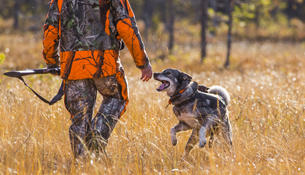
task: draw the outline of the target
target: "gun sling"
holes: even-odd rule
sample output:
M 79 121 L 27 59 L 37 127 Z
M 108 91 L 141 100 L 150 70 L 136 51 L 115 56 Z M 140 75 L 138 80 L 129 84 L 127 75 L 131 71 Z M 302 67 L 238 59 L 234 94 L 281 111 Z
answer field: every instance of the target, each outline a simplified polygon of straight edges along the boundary
M 22 77 L 23 76 L 17 76 L 19 77 L 15 77 L 21 80 L 24 84 L 26 86 L 41 100 L 46 103 L 50 105 L 52 105 L 59 101 L 60 99 L 61 101 L 63 94 L 64 96 L 63 86 L 64 86 L 63 82 L 62 82 L 60 87 L 57 93 L 53 98 L 51 101 L 49 101 L 44 98 L 35 91 L 26 83 Z
M 20 79 L 24 84 L 26 86 L 41 100 L 46 103 L 50 105 L 52 105 L 61 100 L 63 95 L 64 95 L 64 82 L 62 82 L 61 86 L 57 93 L 53 98 L 51 101 L 49 101 L 44 98 L 35 91 L 26 83 L 22 77 L 23 76 L 35 74 L 48 74 L 50 73 L 59 75 L 60 73 L 60 67 L 56 67 L 54 68 L 33 69 L 28 69 L 24 71 L 16 71 L 8 72 L 4 73 L 5 76 L 14 77 Z

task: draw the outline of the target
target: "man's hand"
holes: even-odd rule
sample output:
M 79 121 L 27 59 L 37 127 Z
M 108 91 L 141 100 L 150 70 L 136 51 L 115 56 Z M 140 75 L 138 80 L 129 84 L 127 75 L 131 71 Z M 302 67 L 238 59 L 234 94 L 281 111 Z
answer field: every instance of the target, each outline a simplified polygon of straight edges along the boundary
M 141 69 L 142 75 L 140 79 L 144 81 L 142 82 L 145 82 L 151 79 L 152 78 L 152 74 L 153 72 L 150 64 L 149 66 L 143 69 Z
M 59 67 L 60 66 L 54 65 L 48 65 L 47 63 L 47 67 L 48 69 L 55 68 Z M 54 70 L 55 71 L 51 71 L 51 75 L 57 76 L 61 74 L 59 73 Z

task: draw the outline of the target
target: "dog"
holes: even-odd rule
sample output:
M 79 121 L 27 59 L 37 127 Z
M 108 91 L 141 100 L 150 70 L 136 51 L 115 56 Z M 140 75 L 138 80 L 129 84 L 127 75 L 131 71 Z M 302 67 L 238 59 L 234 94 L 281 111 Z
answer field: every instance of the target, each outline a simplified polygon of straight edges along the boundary
M 159 92 L 166 91 L 167 95 L 170 97 L 169 104 L 174 104 L 173 111 L 179 121 L 179 123 L 170 130 L 171 140 L 174 147 L 177 143 L 176 133 L 183 131 L 193 129 L 192 133 L 185 147 L 184 156 L 187 156 L 194 146 L 199 142 L 199 147 L 202 148 L 206 145 L 207 135 L 210 136 L 209 146 L 212 146 L 214 135 L 222 131 L 222 134 L 228 145 L 232 146 L 232 131 L 229 119 L 229 113 L 227 107 L 230 101 L 230 94 L 223 88 L 215 85 L 209 88 L 202 86 L 198 86 L 197 82 L 192 82 L 192 76 L 175 69 L 166 69 L 160 73 L 154 73 L 154 79 L 162 83 L 156 90 Z

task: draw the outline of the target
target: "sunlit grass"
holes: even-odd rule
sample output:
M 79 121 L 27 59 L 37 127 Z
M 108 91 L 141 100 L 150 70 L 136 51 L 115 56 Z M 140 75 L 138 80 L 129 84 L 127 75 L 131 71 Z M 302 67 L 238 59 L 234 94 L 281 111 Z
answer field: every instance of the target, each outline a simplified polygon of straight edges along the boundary
M 0 69 L 0 96 L 0 174 L 49 174 L 53 173 L 66 174 L 79 174 L 83 173 L 92 174 L 300 174 L 305 173 L 305 110 L 304 101 L 305 94 L 304 81 L 305 77 L 304 44 L 272 43 L 258 43 L 238 42 L 233 44 L 230 70 L 222 69 L 226 52 L 225 44 L 221 42 L 216 42 L 208 46 L 208 57 L 203 64 L 199 63 L 199 50 L 197 45 L 176 45 L 173 56 L 166 56 L 164 61 L 158 60 L 156 52 L 148 47 L 154 71 L 158 72 L 169 67 L 180 69 L 193 76 L 193 80 L 206 86 L 220 85 L 226 88 L 230 94 L 232 99 L 229 109 L 233 130 L 233 147 L 231 151 L 223 150 L 223 141 L 218 137 L 212 148 L 195 148 L 186 160 L 182 160 L 182 154 L 190 132 L 178 134 L 178 144 L 175 148 L 171 145 L 169 131 L 178 121 L 172 111 L 172 106 L 165 108 L 168 102 L 168 97 L 162 93 L 156 93 L 155 88 L 160 84 L 152 80 L 147 83 L 140 82 L 140 72 L 134 65 L 126 49 L 121 54 L 122 62 L 128 77 L 130 101 L 126 112 L 122 117 L 110 138 L 107 150 L 111 161 L 88 159 L 75 162 L 72 155 L 69 141 L 68 130 L 71 121 L 62 101 L 52 106 L 46 105 L 31 93 L 19 80 L 1 76 L 5 71 L 18 69 L 37 68 L 44 62 L 40 54 L 41 46 L 40 35 L 27 34 L 20 35 L 0 35 L 0 51 L 6 55 L 6 59 Z M 40 76 L 29 76 L 26 81 L 36 90 L 49 99 L 57 93 L 61 80 L 48 75 Z M 99 96 L 96 109 L 103 99 Z

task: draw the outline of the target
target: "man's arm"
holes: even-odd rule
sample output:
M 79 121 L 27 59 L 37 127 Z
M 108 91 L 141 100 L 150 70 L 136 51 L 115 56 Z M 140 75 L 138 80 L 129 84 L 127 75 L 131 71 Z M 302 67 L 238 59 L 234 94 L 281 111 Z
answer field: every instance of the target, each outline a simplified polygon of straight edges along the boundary
M 50 68 L 59 66 L 60 61 L 59 60 L 58 50 L 59 38 L 59 18 L 60 16 L 57 3 L 52 0 L 51 4 L 50 5 L 50 9 L 45 23 L 43 27 L 44 32 L 43 39 L 43 45 L 44 49 L 42 50 L 42 54 L 49 69 Z
M 129 0 L 112 0 L 111 2 L 112 10 L 111 12 L 114 17 L 114 21 L 119 35 L 123 40 L 130 52 L 133 58 L 136 65 L 140 70 L 141 68 L 142 74 L 141 79 L 144 81 L 148 81 L 152 76 L 152 70 L 150 64 L 149 59 L 145 50 L 144 44 L 141 37 L 137 26 L 135 17 L 133 12 L 128 1 Z

